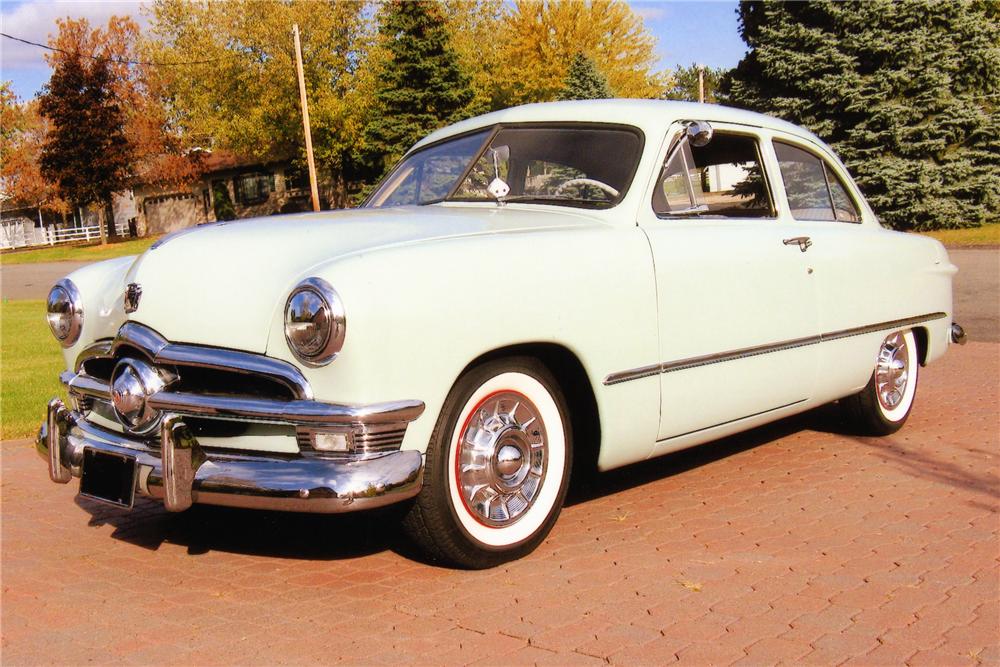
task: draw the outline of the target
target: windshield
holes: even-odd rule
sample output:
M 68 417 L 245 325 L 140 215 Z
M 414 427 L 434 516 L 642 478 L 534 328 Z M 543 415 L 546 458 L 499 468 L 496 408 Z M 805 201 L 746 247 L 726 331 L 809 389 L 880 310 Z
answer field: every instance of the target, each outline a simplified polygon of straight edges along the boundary
M 635 173 L 642 148 L 642 136 L 637 130 L 612 126 L 565 126 L 561 127 L 506 127 L 494 132 L 490 130 L 445 141 L 413 153 L 400 163 L 366 203 L 367 208 L 432 203 L 443 201 L 519 201 L 594 208 L 608 208 L 621 201 Z

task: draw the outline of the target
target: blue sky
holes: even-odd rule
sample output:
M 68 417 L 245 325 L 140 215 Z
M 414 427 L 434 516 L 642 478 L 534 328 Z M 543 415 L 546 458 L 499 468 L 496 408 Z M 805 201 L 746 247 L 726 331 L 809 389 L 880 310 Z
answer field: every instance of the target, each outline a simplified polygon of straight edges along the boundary
M 737 35 L 736 1 L 668 1 L 634 0 L 629 3 L 644 20 L 648 30 L 657 37 L 661 68 L 672 68 L 679 64 L 701 63 L 711 67 L 733 67 L 745 52 L 744 44 Z M 144 23 L 141 2 L 124 0 L 1 0 L 2 32 L 43 44 L 56 29 L 55 19 L 62 16 L 86 17 L 94 24 L 105 24 L 112 14 L 130 15 Z M 43 50 L 1 38 L 0 43 L 0 79 L 12 81 L 15 92 L 22 99 L 32 98 L 49 78 L 49 70 L 42 56 Z

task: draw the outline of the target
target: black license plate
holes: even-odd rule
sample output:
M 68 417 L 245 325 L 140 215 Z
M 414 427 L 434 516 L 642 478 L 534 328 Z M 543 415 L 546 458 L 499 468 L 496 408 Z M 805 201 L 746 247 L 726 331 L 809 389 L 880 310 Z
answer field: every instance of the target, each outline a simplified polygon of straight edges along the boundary
M 135 457 L 102 451 L 90 448 L 84 448 L 80 492 L 83 496 L 117 506 L 131 509 L 133 505 L 137 474 L 137 466 Z

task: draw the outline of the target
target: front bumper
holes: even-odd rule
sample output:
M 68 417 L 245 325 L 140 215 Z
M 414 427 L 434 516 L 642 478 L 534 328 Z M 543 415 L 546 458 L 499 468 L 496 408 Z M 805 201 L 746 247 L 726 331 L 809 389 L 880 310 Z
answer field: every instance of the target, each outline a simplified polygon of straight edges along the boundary
M 160 427 L 160 441 L 125 435 L 96 426 L 65 406 L 58 398 L 49 402 L 46 422 L 41 427 L 36 444 L 37 452 L 48 461 L 50 478 L 62 484 L 82 475 L 84 449 L 91 448 L 108 453 L 135 457 L 138 470 L 136 494 L 163 500 L 166 510 L 183 511 L 195 503 L 262 509 L 324 513 L 335 513 L 374 508 L 411 498 L 419 492 L 422 483 L 423 457 L 418 451 L 398 451 L 360 460 L 333 460 L 315 456 L 281 456 L 263 453 L 238 453 L 207 451 L 201 447 L 179 414 L 166 414 Z M 380 415 L 376 411 L 363 413 L 376 422 Z

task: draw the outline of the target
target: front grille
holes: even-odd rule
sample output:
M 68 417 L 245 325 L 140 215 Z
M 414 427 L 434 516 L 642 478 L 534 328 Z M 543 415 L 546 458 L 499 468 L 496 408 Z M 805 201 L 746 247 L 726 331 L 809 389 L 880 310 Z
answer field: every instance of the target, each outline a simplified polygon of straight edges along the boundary
M 258 354 L 228 349 L 169 342 L 153 330 L 135 322 L 126 322 L 113 340 L 105 339 L 89 345 L 76 360 L 75 371 L 61 375 L 82 412 L 118 424 L 118 419 L 111 409 L 111 379 L 116 365 L 124 359 L 133 359 L 131 370 L 139 369 L 148 379 L 141 389 L 155 409 L 182 417 L 194 434 L 218 449 L 228 439 L 234 439 L 233 447 L 254 447 L 253 438 L 257 438 L 267 451 L 288 447 L 286 455 L 298 450 L 299 456 L 356 459 L 377 457 L 400 449 L 408 422 L 423 410 L 423 404 L 415 401 L 386 404 L 392 411 L 369 424 L 369 415 L 358 413 L 349 405 L 314 401 L 308 381 L 294 364 Z M 335 430 L 345 434 L 349 451 L 337 452 L 319 451 L 313 447 L 312 433 Z M 296 438 L 297 447 L 290 442 L 276 444 L 275 438 Z M 153 429 L 143 438 L 158 439 L 159 433 Z

